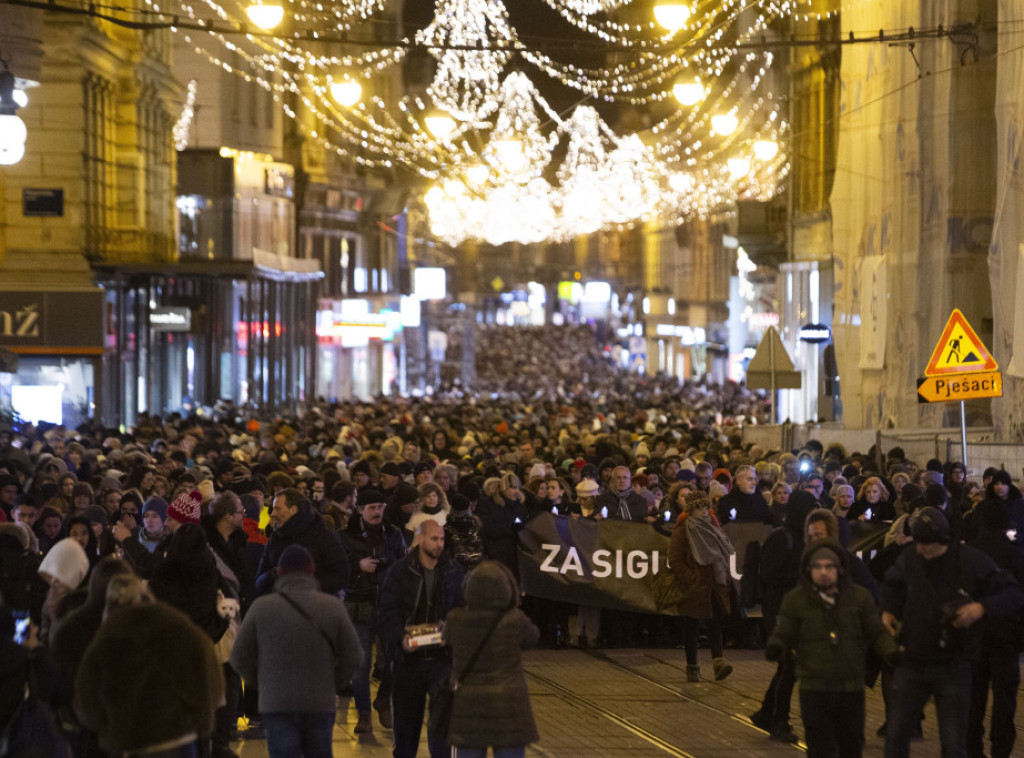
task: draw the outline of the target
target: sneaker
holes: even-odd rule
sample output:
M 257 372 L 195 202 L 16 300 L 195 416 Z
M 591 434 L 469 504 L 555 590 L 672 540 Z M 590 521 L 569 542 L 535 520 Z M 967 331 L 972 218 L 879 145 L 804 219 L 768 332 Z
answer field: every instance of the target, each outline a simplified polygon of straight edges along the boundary
M 393 716 L 390 704 L 384 704 L 381 706 L 375 706 L 378 716 L 379 721 L 384 728 L 389 729 L 393 729 Z
M 799 741 L 799 737 L 794 733 L 789 725 L 782 725 L 771 728 L 769 739 L 773 741 L 791 743 L 795 744 Z
M 723 658 L 717 658 L 713 660 L 714 679 L 717 681 L 725 680 L 733 671 L 733 665 Z
M 371 715 L 369 711 L 360 711 L 358 714 L 358 720 L 353 732 L 357 734 L 368 734 L 373 732 Z

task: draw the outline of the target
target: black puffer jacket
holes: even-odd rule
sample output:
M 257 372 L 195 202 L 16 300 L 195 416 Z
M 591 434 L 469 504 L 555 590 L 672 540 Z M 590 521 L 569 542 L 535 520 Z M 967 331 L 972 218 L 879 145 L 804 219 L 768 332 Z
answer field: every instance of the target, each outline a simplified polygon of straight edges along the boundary
M 258 568 L 255 588 L 257 596 L 272 592 L 275 575 L 274 571 L 285 548 L 294 543 L 307 548 L 313 556 L 315 564 L 315 575 L 323 591 L 332 594 L 337 594 L 348 586 L 350 575 L 350 563 L 339 537 L 326 527 L 320 515 L 311 511 L 297 513 L 272 534 L 265 548 Z
M 466 607 L 454 609 L 448 616 L 447 632 L 453 655 L 453 670 L 460 684 L 455 697 L 449 737 L 452 745 L 463 748 L 510 747 L 523 746 L 539 739 L 531 708 L 522 660 L 522 650 L 536 645 L 540 631 L 518 607 L 519 589 L 511 573 L 504 565 L 494 561 L 486 561 L 469 574 L 466 584 Z M 468 673 L 463 673 L 468 663 L 499 615 L 500 620 Z

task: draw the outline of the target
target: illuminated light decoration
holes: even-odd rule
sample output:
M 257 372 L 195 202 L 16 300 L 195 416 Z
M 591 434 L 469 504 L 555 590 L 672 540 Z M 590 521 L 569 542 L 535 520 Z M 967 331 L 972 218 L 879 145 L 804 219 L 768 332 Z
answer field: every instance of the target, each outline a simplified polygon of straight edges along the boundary
M 673 95 L 678 102 L 685 106 L 692 106 L 697 104 L 704 98 L 705 92 L 704 87 L 699 78 L 695 77 L 689 80 L 677 81 L 673 86 Z
M 18 105 L 14 97 L 14 90 L 15 78 L 8 68 L 7 62 L 3 60 L 3 69 L 0 73 L 0 165 L 13 165 L 17 163 L 25 156 L 25 142 L 27 138 L 27 129 L 25 124 L 17 114 Z
M 672 97 L 673 83 L 681 76 L 698 74 L 708 85 L 703 102 L 690 110 L 675 112 L 652 126 L 630 147 L 630 134 L 606 141 L 602 171 L 638 177 L 621 185 L 622 195 L 598 222 L 602 228 L 621 228 L 659 215 L 659 223 L 670 224 L 689 218 L 722 216 L 737 199 L 769 199 L 790 171 L 785 154 L 755 164 L 747 175 L 736 181 L 728 172 L 727 161 L 746 140 L 741 135 L 756 134 L 780 143 L 789 127 L 780 116 L 780 102 L 759 91 L 773 60 L 772 53 L 743 51 L 734 44 L 758 39 L 773 21 L 793 11 L 793 2 L 768 0 L 755 9 L 741 0 L 697 5 L 688 25 L 671 39 L 675 50 L 665 51 L 663 33 L 652 23 L 632 24 L 582 15 L 619 6 L 614 0 L 544 0 L 564 17 L 606 42 L 616 41 L 634 51 L 629 62 L 591 70 L 558 62 L 522 44 L 508 24 L 505 31 L 462 29 L 479 49 L 443 52 L 513 53 L 560 83 L 603 100 L 637 104 L 659 102 Z M 368 80 L 404 59 L 407 50 L 393 46 L 349 56 L 307 50 L 298 38 L 248 36 L 244 47 L 212 31 L 196 43 L 184 38 L 213 65 L 267 91 L 304 136 L 328 151 L 369 169 L 401 166 L 434 183 L 457 173 L 472 190 L 455 198 L 449 210 L 467 223 L 461 232 L 448 228 L 446 241 L 501 238 L 517 232 L 488 230 L 485 219 L 500 217 L 490 195 L 497 189 L 524 208 L 544 197 L 559 214 L 567 187 L 536 181 L 551 158 L 551 147 L 562 137 L 571 138 L 573 129 L 536 96 L 522 107 L 545 115 L 525 136 L 514 129 L 501 131 L 485 120 L 455 124 L 445 138 L 435 136 L 424 118 L 434 105 L 411 95 L 389 103 L 376 96 L 351 108 L 337 108 L 324 81 L 340 67 Z M 295 18 L 322 19 L 325 29 L 349 29 L 378 4 L 375 0 L 344 0 L 328 7 L 309 0 L 291 0 L 288 13 Z M 723 111 L 739 114 L 733 134 L 711 133 L 711 114 Z M 504 140 L 510 136 L 523 141 L 522 161 L 501 161 Z M 463 2 L 469 16 L 480 7 L 504 20 L 500 3 Z M 545 240 L 573 234 L 569 224 L 550 224 Z M 453 81 L 460 104 L 475 81 L 467 69 L 468 81 Z M 454 26 L 439 6 L 435 20 L 441 35 Z M 210 0 L 200 1 L 224 20 L 237 16 Z M 651 186 L 660 188 L 661 200 L 645 211 Z M 182 12 L 196 19 L 196 10 L 183 2 Z M 525 229 L 520 237 L 532 238 L 537 230 Z M 425 41 L 434 57 L 442 51 Z M 490 66 L 500 78 L 502 63 Z M 541 155 L 533 153 L 533 144 L 544 148 Z
M 189 143 L 189 134 L 195 114 L 195 104 L 197 92 L 197 80 L 190 80 L 187 86 L 186 99 L 179 117 L 172 129 L 172 133 L 175 149 L 180 152 L 186 149 Z
M 777 142 L 768 140 L 757 140 L 753 146 L 753 151 L 756 158 L 761 161 L 769 161 L 775 158 L 778 154 L 779 150 L 779 146 Z
M 465 176 L 469 183 L 475 186 L 484 185 L 487 181 L 491 172 L 487 165 L 480 163 L 473 163 L 465 169 Z
M 345 75 L 339 81 L 331 81 L 330 86 L 330 92 L 333 99 L 340 105 L 344 107 L 350 107 L 359 102 L 362 96 L 362 86 L 359 81 L 352 79 L 349 75 Z
M 428 92 L 436 106 L 445 110 L 459 121 L 474 122 L 487 118 L 498 108 L 491 94 L 498 89 L 501 72 L 513 54 L 514 33 L 503 5 L 495 0 L 439 0 L 435 17 L 431 24 L 417 33 L 416 40 L 438 61 L 435 75 Z M 508 49 L 486 49 L 496 41 L 508 44 Z
M 728 159 L 727 164 L 729 172 L 733 178 L 737 179 L 745 176 L 750 172 L 751 162 L 749 158 L 740 156 Z
M 250 21 L 257 26 L 265 30 L 270 30 L 275 28 L 282 22 L 284 15 L 284 6 L 258 3 L 251 5 L 246 8 L 246 13 Z
M 675 33 L 684 27 L 692 14 L 691 8 L 687 4 L 670 2 L 668 3 L 658 3 L 653 10 L 655 19 L 659 25 L 671 33 Z
M 711 117 L 711 125 L 715 134 L 722 136 L 728 136 L 735 132 L 738 126 L 738 120 L 736 116 L 733 112 L 716 114 Z
M 431 134 L 435 137 L 442 140 L 446 139 L 456 130 L 456 122 L 449 114 L 438 111 L 434 111 L 424 117 L 424 122 Z

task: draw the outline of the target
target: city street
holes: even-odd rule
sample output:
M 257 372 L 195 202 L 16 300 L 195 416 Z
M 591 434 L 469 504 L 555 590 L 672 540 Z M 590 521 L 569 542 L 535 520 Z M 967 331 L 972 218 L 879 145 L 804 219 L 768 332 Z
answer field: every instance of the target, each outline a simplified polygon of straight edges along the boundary
M 741 756 L 785 756 L 804 752 L 804 746 L 769 741 L 767 733 L 753 726 L 747 716 L 759 707 L 760 699 L 774 671 L 774 665 L 764 660 L 760 650 L 726 650 L 727 657 L 736 665 L 732 676 L 721 682 L 712 682 L 706 649 L 701 651 L 704 679 L 698 684 L 685 684 L 682 650 L 669 649 L 531 650 L 526 657 L 528 678 L 541 741 L 529 747 L 526 755 L 544 758 L 690 757 Z M 353 733 L 357 713 L 350 707 L 344 722 L 335 728 L 335 756 L 391 756 L 390 732 L 374 722 L 374 735 L 359 737 Z M 880 691 L 867 690 L 866 758 L 875 758 L 883 754 L 884 740 L 875 734 L 883 719 L 883 705 Z M 927 706 L 923 742 L 914 743 L 914 756 L 938 756 L 939 746 L 933 705 Z M 242 742 L 237 749 L 244 758 L 267 756 L 265 741 Z M 793 697 L 793 727 L 802 735 L 797 694 Z M 428 755 L 424 734 L 419 755 Z

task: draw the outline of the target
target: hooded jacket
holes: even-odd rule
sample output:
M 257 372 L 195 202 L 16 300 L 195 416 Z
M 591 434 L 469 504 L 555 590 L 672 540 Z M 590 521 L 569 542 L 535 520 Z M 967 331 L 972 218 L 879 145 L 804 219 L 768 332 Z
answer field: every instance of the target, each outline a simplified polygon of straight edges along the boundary
M 897 649 L 896 643 L 882 624 L 870 593 L 849 580 L 847 554 L 837 541 L 825 539 L 811 541 L 801 555 L 801 578 L 799 586 L 790 591 L 783 600 L 777 623 L 765 651 L 795 650 L 796 670 L 801 690 L 857 692 L 863 690 L 865 679 L 865 651 L 869 645 L 880 658 L 894 656 Z M 811 580 L 810 559 L 820 547 L 828 547 L 840 558 L 838 593 L 833 604 L 828 604 Z
M 453 656 L 453 671 L 459 682 L 454 701 L 449 737 L 452 745 L 463 748 L 510 747 L 523 746 L 539 739 L 530 704 L 529 694 L 522 661 L 522 650 L 535 646 L 539 637 L 539 628 L 518 608 L 519 588 L 509 569 L 497 561 L 485 561 L 470 573 L 466 582 L 466 607 L 454 608 L 448 616 L 447 633 Z M 467 664 L 484 639 L 496 616 L 501 618 L 469 672 L 464 672 Z

